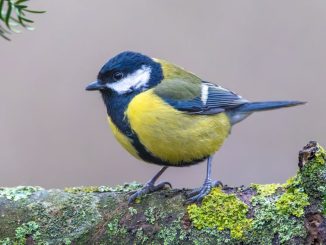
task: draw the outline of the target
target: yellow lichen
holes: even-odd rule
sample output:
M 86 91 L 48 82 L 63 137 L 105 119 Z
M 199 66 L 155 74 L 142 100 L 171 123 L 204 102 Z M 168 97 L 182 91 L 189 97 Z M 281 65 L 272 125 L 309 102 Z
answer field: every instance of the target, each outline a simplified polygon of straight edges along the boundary
M 280 184 L 252 184 L 251 187 L 255 189 L 260 196 L 266 197 L 271 195 L 275 193 L 278 188 L 282 187 L 282 185 Z
M 67 187 L 63 190 L 66 192 L 71 193 L 78 193 L 82 192 L 87 193 L 100 192 L 99 189 L 99 187 L 95 186 L 82 186 L 78 187 Z
M 236 239 L 240 239 L 244 237 L 244 232 L 250 228 L 253 220 L 247 218 L 248 206 L 233 194 L 227 194 L 223 192 L 220 188 L 213 188 L 210 194 L 205 197 L 203 201 L 201 206 L 194 204 L 189 205 L 187 208 L 189 216 L 192 221 L 194 226 L 198 229 L 207 228 L 217 228 L 218 230 L 222 230 L 229 229 L 231 237 Z
M 309 199 L 308 195 L 299 189 L 292 189 L 294 190 L 289 190 L 280 197 L 276 202 L 276 207 L 277 211 L 284 214 L 293 215 L 297 217 L 301 217 L 304 213 L 304 207 L 305 207 L 310 204 L 309 203 Z
M 317 143 L 318 150 L 315 154 L 315 156 L 314 161 L 319 164 L 323 165 L 325 164 L 326 156 L 326 150 L 318 144 Z

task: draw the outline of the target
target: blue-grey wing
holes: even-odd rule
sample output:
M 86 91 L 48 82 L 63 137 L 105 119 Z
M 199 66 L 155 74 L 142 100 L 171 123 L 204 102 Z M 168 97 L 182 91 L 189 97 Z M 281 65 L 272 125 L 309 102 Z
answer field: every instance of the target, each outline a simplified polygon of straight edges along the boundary
M 207 82 L 202 82 L 200 92 L 196 97 L 189 99 L 178 99 L 170 98 L 166 94 L 163 98 L 165 102 L 166 102 L 178 110 L 192 114 L 204 114 L 202 115 L 215 114 L 220 113 L 231 109 L 248 102 L 248 101 L 235 93 L 220 86 Z

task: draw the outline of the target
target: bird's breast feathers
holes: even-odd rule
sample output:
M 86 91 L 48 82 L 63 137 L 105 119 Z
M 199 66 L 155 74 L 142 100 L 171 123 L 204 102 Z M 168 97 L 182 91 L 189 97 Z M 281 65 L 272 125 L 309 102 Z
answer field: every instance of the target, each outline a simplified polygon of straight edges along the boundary
M 181 162 L 191 162 L 205 158 L 209 156 L 218 150 L 229 133 L 230 127 L 229 119 L 225 113 L 220 113 L 213 115 L 192 115 L 181 111 L 174 108 L 157 95 L 150 89 L 134 97 L 129 104 L 125 112 L 131 128 L 137 135 L 140 141 L 151 154 L 173 165 L 177 165 Z
M 109 115 L 108 118 L 108 122 L 113 134 L 117 140 L 130 154 L 139 159 L 140 158 L 137 151 L 133 145 L 131 139 L 124 135 L 119 129 L 112 121 Z

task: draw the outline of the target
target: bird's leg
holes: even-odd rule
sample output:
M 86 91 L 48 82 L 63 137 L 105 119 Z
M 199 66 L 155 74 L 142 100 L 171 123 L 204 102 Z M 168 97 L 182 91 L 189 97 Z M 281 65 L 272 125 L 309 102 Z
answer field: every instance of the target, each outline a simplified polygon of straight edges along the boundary
M 187 196 L 189 197 L 186 201 L 186 203 L 193 203 L 202 201 L 203 198 L 208 194 L 209 194 L 212 188 L 221 185 L 222 187 L 222 183 L 219 181 L 212 181 L 211 178 L 211 169 L 212 161 L 213 157 L 211 155 L 207 160 L 207 168 L 206 177 L 203 186 L 200 188 L 196 189 L 188 194 Z
M 130 197 L 128 201 L 130 203 L 131 203 L 136 199 L 139 197 L 149 193 L 151 193 L 165 188 L 166 185 L 170 186 L 172 189 L 172 185 L 168 182 L 162 182 L 157 185 L 154 185 L 156 181 L 163 173 L 163 172 L 169 167 L 165 166 L 152 178 L 140 189 L 132 195 Z

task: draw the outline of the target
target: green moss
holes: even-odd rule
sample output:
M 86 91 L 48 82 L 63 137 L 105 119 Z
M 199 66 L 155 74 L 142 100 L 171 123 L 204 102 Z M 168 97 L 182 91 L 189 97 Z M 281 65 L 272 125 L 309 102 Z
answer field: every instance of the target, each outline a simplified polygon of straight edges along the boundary
M 149 241 L 149 237 L 144 233 L 142 228 L 139 228 L 136 233 L 136 236 L 137 244 L 150 244 L 148 243 Z
M 282 214 L 293 215 L 297 217 L 301 217 L 304 213 L 304 209 L 308 204 L 309 206 L 309 198 L 307 194 L 305 193 L 300 189 L 294 189 L 292 190 L 290 189 L 279 198 L 276 202 L 276 210 Z
M 128 210 L 131 216 L 133 216 L 137 214 L 138 213 L 137 209 L 133 208 L 134 207 L 129 207 Z
M 136 190 L 142 187 L 142 185 L 136 182 L 132 182 L 130 183 L 126 183 L 122 185 L 118 185 L 114 187 L 106 186 L 90 186 L 72 187 L 68 187 L 64 189 L 65 192 L 72 193 L 81 193 L 79 192 L 88 193 L 94 193 L 113 192 L 129 192 L 135 190 Z
M 188 206 L 187 208 L 189 216 L 193 223 L 195 227 L 199 229 L 205 228 L 216 228 L 221 231 L 225 229 L 229 229 L 230 231 L 231 237 L 238 239 L 243 238 L 244 232 L 251 227 L 252 220 L 247 218 L 248 206 L 239 199 L 233 194 L 226 194 L 219 188 L 213 188 L 210 194 L 205 197 L 203 201 L 201 206 L 194 204 Z
M 8 188 L 10 187 L 5 188 L 0 188 L 0 197 L 4 197 L 9 200 L 17 201 L 23 199 L 25 199 L 32 195 L 35 192 L 42 190 L 42 188 L 41 187 L 25 186 L 18 186 L 16 187 Z
M 281 244 L 287 243 L 292 239 L 298 239 L 303 242 L 306 235 L 306 230 L 304 226 L 304 208 L 309 205 L 309 197 L 305 188 L 304 176 L 306 173 L 307 168 L 311 168 L 311 166 L 316 164 L 313 162 L 309 162 L 306 166 L 293 177 L 288 180 L 285 184 L 277 186 L 275 190 L 279 190 L 277 194 L 275 191 L 273 195 L 267 195 L 265 191 L 257 187 L 257 195 L 253 197 L 251 201 L 253 206 L 255 208 L 255 212 L 252 224 L 252 229 L 248 234 L 249 242 L 255 244 L 269 244 L 274 240 L 276 235 Z M 321 161 L 317 160 L 319 166 Z M 269 194 L 269 190 L 266 192 Z
M 170 224 L 172 225 L 166 225 L 166 226 L 161 228 L 158 234 L 158 238 L 161 239 L 164 245 L 177 244 L 184 240 L 187 235 L 186 236 L 186 231 L 183 230 L 181 226 L 181 216 L 179 216 Z
M 310 160 L 309 164 L 305 164 L 299 173 L 301 178 L 301 182 L 305 192 L 309 193 L 309 197 L 314 199 L 318 199 L 322 196 L 326 201 L 326 168 L 325 164 L 326 152 L 322 147 L 318 146 L 318 149 L 316 153 L 314 159 Z M 325 211 L 324 207 L 321 202 L 320 208 Z
M 36 222 L 32 221 L 26 223 L 24 223 L 20 226 L 16 228 L 15 233 L 15 238 L 11 240 L 10 238 L 6 238 L 2 240 L 0 240 L 0 244 L 3 245 L 21 245 L 26 244 L 26 241 L 27 237 L 32 237 L 33 241 L 34 241 L 41 245 L 46 244 L 46 243 L 40 240 L 40 236 L 41 234 L 39 230 L 39 226 Z
M 277 189 L 282 187 L 282 185 L 280 184 L 276 184 L 272 183 L 274 184 L 251 184 L 251 187 L 255 189 L 256 190 L 258 195 L 260 195 L 264 197 L 269 196 L 275 193 Z
M 97 208 L 98 198 L 92 194 L 86 193 L 82 194 L 82 193 L 71 195 L 56 191 L 50 191 L 45 202 L 30 203 L 27 208 L 33 217 L 37 217 L 37 222 L 42 228 L 42 232 L 40 235 L 40 239 L 46 241 L 52 240 L 56 245 L 64 243 L 68 239 L 72 241 L 82 238 L 86 233 L 91 231 L 91 229 L 101 218 Z
M 326 153 L 325 149 L 318 144 L 317 143 L 318 150 L 315 154 L 315 156 L 313 160 L 312 159 L 313 163 L 319 164 L 320 166 L 324 166 L 325 164 L 326 157 Z
M 280 199 L 280 195 L 276 195 L 265 197 L 259 195 L 252 198 L 252 204 L 255 208 L 255 212 L 252 224 L 251 230 L 247 234 L 248 244 L 271 244 L 274 239 L 276 234 L 281 244 L 288 243 L 291 239 L 295 238 L 299 238 L 304 239 L 306 236 L 303 217 L 298 218 L 294 217 L 289 213 L 279 212 L 276 206 L 276 202 Z
M 151 224 L 154 224 L 156 220 L 154 207 L 150 207 L 146 210 L 145 210 L 144 214 L 146 218 L 146 221 Z
M 200 245 L 205 244 L 213 244 L 220 245 L 231 244 L 235 244 L 237 245 L 242 243 L 238 240 L 230 238 L 230 235 L 228 231 L 219 231 L 215 228 L 204 228 L 200 230 L 197 230 L 193 229 L 192 234 L 192 236 L 190 240 L 193 240 L 195 245 L 196 244 Z
M 316 157 L 309 162 L 292 178 L 288 180 L 286 184 L 254 185 L 247 189 L 240 190 L 231 189 L 237 191 L 237 195 L 224 193 L 221 189 L 215 188 L 204 200 L 201 206 L 191 205 L 187 207 L 188 214 L 192 222 L 190 223 L 183 204 L 185 196 L 175 190 L 165 191 L 166 199 L 161 193 L 149 195 L 142 199 L 142 205 L 134 204 L 130 207 L 125 203 L 129 195 L 128 191 L 138 189 L 139 184 L 131 184 L 114 187 L 90 187 L 68 188 L 67 193 L 57 190 L 48 191 L 31 188 L 0 188 L 0 199 L 3 204 L 5 216 L 0 216 L 2 225 L 0 229 L 1 236 L 0 245 L 18 245 L 18 239 L 26 240 L 26 235 L 32 236 L 37 244 L 88 244 L 95 239 L 97 244 L 226 244 L 303 244 L 307 235 L 304 223 L 304 211 L 310 201 L 309 211 L 317 207 L 317 212 L 322 210 L 326 215 L 326 179 L 325 152 L 321 148 L 316 152 Z M 20 207 L 19 212 L 11 213 L 11 207 Z M 17 217 L 17 221 L 13 221 L 8 218 Z M 324 197 L 323 202 L 319 202 L 322 195 Z M 240 194 L 245 203 L 238 198 Z M 15 200 L 24 200 L 21 202 L 12 202 Z M 114 191 L 119 193 L 109 193 Z M 33 195 L 35 191 L 39 192 Z M 98 192 L 102 194 L 93 194 Z
M 0 240 L 0 244 L 3 245 L 11 245 L 12 244 L 11 239 L 7 237 L 7 238 Z
M 32 236 L 33 240 L 36 241 L 39 239 L 40 235 L 39 229 L 39 225 L 35 222 L 34 221 L 30 221 L 30 222 L 22 224 L 21 226 L 16 229 L 16 242 L 17 240 L 18 244 L 22 244 L 26 243 L 26 237 L 28 236 Z
M 158 234 L 158 238 L 162 239 L 164 245 L 175 244 L 175 243 L 178 239 L 178 229 L 169 227 L 163 227 Z
M 64 244 L 67 245 L 71 245 L 72 243 L 72 241 L 68 238 L 64 238 Z
M 102 186 L 104 187 L 92 186 L 81 186 L 79 187 L 67 187 L 63 190 L 66 192 L 71 193 L 78 193 L 82 192 L 86 193 L 103 192 L 105 192 L 105 188 L 107 187 Z M 102 187 L 104 191 L 99 191 L 102 190 Z
M 125 227 L 119 225 L 119 219 L 117 218 L 112 221 L 113 222 L 108 223 L 107 228 L 107 233 L 108 237 L 107 242 L 110 242 L 110 244 L 119 244 L 118 240 L 119 241 L 121 241 L 126 237 L 127 231 Z
M 286 189 L 287 187 L 287 189 L 292 188 L 296 188 L 300 186 L 302 182 L 300 173 L 298 172 L 296 175 L 290 178 L 283 184 L 282 183 L 282 187 Z

